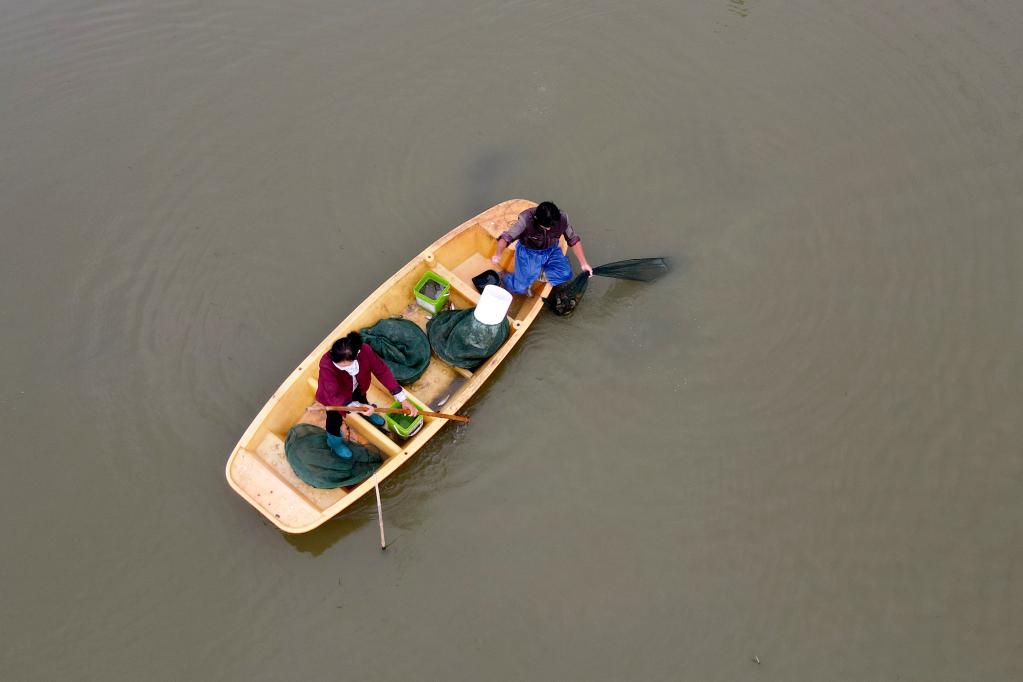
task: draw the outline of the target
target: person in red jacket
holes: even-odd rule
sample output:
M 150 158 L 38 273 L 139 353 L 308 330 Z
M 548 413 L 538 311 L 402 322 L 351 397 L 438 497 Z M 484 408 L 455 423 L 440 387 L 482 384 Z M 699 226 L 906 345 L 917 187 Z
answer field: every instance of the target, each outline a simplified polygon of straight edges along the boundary
M 319 378 L 315 399 L 324 406 L 335 406 L 364 407 L 359 412 L 377 426 L 384 426 L 384 420 L 375 413 L 375 406 L 369 403 L 366 392 L 374 375 L 414 417 L 418 412 L 383 360 L 362 339 L 358 332 L 353 331 L 346 336 L 335 341 L 330 350 L 321 357 L 319 364 Z M 327 412 L 327 423 L 328 441 L 338 454 L 345 456 L 335 445 L 341 437 L 342 414 L 338 412 Z

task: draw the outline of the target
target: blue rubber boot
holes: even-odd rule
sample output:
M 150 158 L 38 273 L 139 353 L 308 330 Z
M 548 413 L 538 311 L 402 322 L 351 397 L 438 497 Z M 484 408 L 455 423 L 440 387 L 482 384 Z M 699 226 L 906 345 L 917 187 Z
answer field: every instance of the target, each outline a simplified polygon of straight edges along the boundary
M 381 415 L 373 413 L 375 414 L 366 417 L 371 423 L 379 428 L 384 428 L 386 423 L 384 419 Z
M 327 433 L 327 443 L 333 452 L 340 457 L 348 459 L 352 457 L 352 451 L 347 447 L 346 442 L 342 437 Z

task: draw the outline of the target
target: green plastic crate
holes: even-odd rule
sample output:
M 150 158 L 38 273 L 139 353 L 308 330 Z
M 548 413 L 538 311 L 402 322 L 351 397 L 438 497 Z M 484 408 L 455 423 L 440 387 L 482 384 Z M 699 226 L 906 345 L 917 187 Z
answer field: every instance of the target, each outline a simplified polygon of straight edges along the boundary
M 431 271 L 427 271 L 417 283 L 414 288 L 414 293 L 419 305 L 434 314 L 439 313 L 447 304 L 450 293 L 450 282 Z M 429 288 L 439 288 L 434 295 L 423 291 L 424 287 Z M 432 283 L 434 287 L 428 286 Z
M 400 414 L 382 414 L 388 429 L 395 433 L 402 438 L 406 439 L 414 435 L 421 429 L 424 423 L 424 416 L 418 415 L 414 418 L 408 415 Z M 428 408 L 418 401 L 410 397 L 410 401 L 420 410 L 427 410 Z M 402 408 L 401 401 L 395 401 L 389 406 L 392 408 Z

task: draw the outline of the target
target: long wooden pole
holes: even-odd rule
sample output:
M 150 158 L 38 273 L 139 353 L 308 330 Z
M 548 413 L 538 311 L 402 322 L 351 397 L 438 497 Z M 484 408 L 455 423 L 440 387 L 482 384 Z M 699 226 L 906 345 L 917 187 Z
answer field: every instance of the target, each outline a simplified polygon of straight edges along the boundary
M 444 419 L 461 422 L 467 422 L 471 419 L 466 416 L 420 410 L 419 414 L 425 416 Z M 335 406 L 322 406 L 319 405 L 306 408 L 311 411 L 337 411 L 361 413 L 365 408 L 361 407 Z M 374 408 L 375 413 L 398 414 L 409 415 L 408 411 L 402 408 Z
M 378 482 L 374 481 L 374 488 L 376 496 L 376 500 L 378 511 L 378 515 L 380 534 L 381 549 L 382 551 L 386 550 L 386 543 L 385 539 L 381 500 Z

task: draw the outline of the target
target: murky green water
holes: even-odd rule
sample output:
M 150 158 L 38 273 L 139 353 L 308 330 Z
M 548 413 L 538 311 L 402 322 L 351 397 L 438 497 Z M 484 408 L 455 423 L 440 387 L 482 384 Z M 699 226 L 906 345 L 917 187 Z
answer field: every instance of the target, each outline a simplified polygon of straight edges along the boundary
M 943 0 L 927 3 L 718 0 L 695 3 L 472 2 L 388 3 L 9 0 L 0 6 L 1 424 L 8 443 L 0 504 L 6 522 L 0 675 L 4 680 L 357 679 L 402 680 L 1010 680 L 1023 678 L 1023 302 L 1023 5 L 1013 1 Z M 382 490 L 391 548 L 381 554 L 371 499 L 312 535 L 285 538 L 227 487 L 222 468 L 240 433 L 294 365 L 369 292 L 439 234 L 493 204 L 510 197 L 556 200 L 573 218 L 593 264 L 635 256 L 672 256 L 677 270 L 655 286 L 596 280 L 573 319 L 542 318 L 470 407 L 471 425 L 448 429 Z

